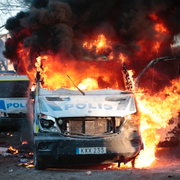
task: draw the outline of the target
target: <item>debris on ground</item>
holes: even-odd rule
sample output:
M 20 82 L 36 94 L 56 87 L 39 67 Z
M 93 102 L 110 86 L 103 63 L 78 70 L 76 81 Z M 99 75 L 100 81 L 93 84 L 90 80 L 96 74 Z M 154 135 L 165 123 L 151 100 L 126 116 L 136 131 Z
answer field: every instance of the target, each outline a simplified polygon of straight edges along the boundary
M 18 166 L 22 166 L 27 168 L 34 167 L 34 161 L 32 159 L 31 161 L 18 164 Z
M 22 166 L 21 170 L 22 169 L 25 167 L 27 168 L 34 167 L 34 161 L 32 160 L 33 158 L 33 152 L 31 152 L 31 148 L 27 147 L 22 148 L 22 147 L 17 148 L 13 148 L 11 145 L 9 148 L 5 147 L 0 147 L 0 156 L 6 157 L 9 156 L 15 157 L 19 159 L 20 163 L 17 164 L 17 166 Z M 9 172 L 12 172 L 13 170 L 14 169 L 9 169 Z M 24 145 L 26 145 L 25 143 Z
M 86 175 L 90 175 L 91 173 L 91 171 L 88 171 L 84 174 Z
M 9 169 L 9 172 L 13 172 L 13 169 Z

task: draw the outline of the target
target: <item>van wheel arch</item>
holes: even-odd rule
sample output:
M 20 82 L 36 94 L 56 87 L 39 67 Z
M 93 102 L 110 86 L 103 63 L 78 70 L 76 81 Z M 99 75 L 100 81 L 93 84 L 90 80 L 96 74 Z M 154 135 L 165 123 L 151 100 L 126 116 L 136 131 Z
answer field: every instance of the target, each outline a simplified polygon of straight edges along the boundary
M 46 165 L 38 159 L 37 152 L 36 148 L 34 148 L 34 166 L 36 170 L 42 170 L 46 169 Z

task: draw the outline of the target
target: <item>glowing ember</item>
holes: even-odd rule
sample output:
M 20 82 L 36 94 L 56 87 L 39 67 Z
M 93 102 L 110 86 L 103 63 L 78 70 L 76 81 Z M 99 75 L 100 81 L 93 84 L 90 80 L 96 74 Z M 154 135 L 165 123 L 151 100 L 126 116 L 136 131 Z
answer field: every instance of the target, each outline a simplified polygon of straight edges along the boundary
M 17 150 L 11 146 L 7 149 L 12 153 L 14 154 L 18 154 L 18 150 Z
M 22 144 L 28 144 L 28 142 L 27 141 L 23 141 Z
M 30 156 L 35 154 L 32 152 L 29 153 Z
M 34 167 L 34 163 L 33 165 L 34 161 L 32 160 L 30 161 L 25 163 L 21 163 L 17 165 L 20 166 L 26 166 L 24 167 L 29 168 Z

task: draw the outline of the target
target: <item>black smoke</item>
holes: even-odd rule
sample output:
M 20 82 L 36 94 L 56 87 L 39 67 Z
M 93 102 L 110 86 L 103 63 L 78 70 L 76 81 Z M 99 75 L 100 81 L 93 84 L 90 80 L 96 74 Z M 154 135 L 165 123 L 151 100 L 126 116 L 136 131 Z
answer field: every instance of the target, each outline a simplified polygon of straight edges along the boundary
M 32 3 L 28 12 L 20 12 L 14 17 L 7 20 L 6 25 L 6 29 L 11 31 L 12 35 L 11 39 L 6 42 L 6 49 L 4 53 L 5 57 L 13 60 L 16 56 L 17 46 L 20 41 L 22 43 L 24 48 L 30 49 L 31 53 L 39 55 L 43 52 L 51 51 L 56 54 L 58 53 L 67 58 L 73 58 L 79 60 L 83 59 L 84 56 L 89 56 L 96 58 L 94 51 L 88 51 L 84 49 L 82 45 L 84 41 L 96 39 L 99 34 L 104 34 L 109 41 L 113 42 L 113 47 L 104 51 L 105 55 L 109 55 L 113 51 L 116 56 L 121 52 L 126 54 L 130 60 L 129 67 L 136 69 L 142 69 L 147 63 L 150 60 L 145 51 L 144 54 L 141 58 L 136 56 L 136 52 L 141 52 L 142 48 L 137 42 L 144 41 L 150 42 L 152 40 L 157 38 L 157 33 L 154 29 L 155 23 L 163 23 L 170 33 L 163 41 L 166 42 L 161 44 L 160 53 L 152 55 L 151 58 L 155 58 L 162 55 L 171 55 L 170 47 L 169 45 L 173 43 L 174 36 L 179 34 L 180 30 L 180 0 L 110 0 L 31 0 L 26 0 L 27 3 Z M 154 21 L 150 16 L 150 14 L 157 14 L 158 20 Z M 17 32 L 21 31 L 24 29 L 28 29 L 28 33 L 25 33 L 17 35 Z M 147 42 L 147 46 L 151 49 L 152 44 Z

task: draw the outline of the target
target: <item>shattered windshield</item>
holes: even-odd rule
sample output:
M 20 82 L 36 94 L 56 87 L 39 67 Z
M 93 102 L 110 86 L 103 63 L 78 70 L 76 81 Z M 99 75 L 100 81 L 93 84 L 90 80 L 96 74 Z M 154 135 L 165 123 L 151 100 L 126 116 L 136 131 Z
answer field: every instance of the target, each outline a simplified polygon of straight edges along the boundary
M 77 90 L 77 86 L 80 90 L 89 90 L 110 89 L 116 89 L 125 90 L 125 86 L 122 72 L 122 68 L 121 64 L 117 61 L 72 61 L 73 66 L 67 66 L 69 67 L 64 66 L 61 70 L 57 68 L 56 71 L 59 71 L 56 73 L 50 73 L 47 71 L 45 71 L 41 72 L 41 87 L 50 90 L 55 90 L 61 88 L 67 88 L 71 90 Z

